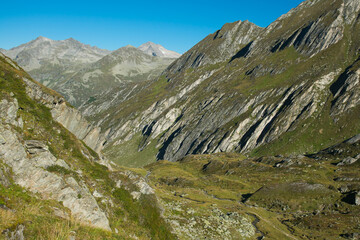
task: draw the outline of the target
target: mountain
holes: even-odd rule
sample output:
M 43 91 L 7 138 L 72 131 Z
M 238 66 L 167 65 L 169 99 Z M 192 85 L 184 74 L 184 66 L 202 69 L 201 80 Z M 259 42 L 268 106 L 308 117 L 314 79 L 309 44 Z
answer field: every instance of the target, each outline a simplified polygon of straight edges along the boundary
M 162 51 L 165 53 L 159 57 L 150 56 L 142 51 L 130 46 L 124 47 L 112 52 L 83 44 L 78 41 L 71 38 L 65 40 L 57 41 L 42 37 L 38 38 L 30 42 L 2 52 L 13 59 L 31 75 L 35 79 L 42 83 L 46 86 L 61 93 L 72 105 L 79 106 L 90 99 L 94 99 L 96 95 L 101 95 L 103 91 L 108 91 L 112 90 L 116 87 L 127 88 L 134 82 L 138 83 L 158 76 L 174 59 L 168 58 L 174 56 L 174 52 L 165 49 L 159 45 L 151 44 L 156 51 Z
M 311 155 L 275 156 L 248 158 L 240 154 L 232 153 L 187 156 L 178 162 L 160 161 L 139 169 L 120 167 L 108 161 L 91 143 L 98 138 L 98 128 L 89 124 L 78 111 L 69 105 L 62 96 L 35 81 L 12 60 L 0 54 L 0 225 L 1 237 L 5 239 L 30 239 L 35 237 L 42 239 L 213 239 L 257 239 L 266 237 L 272 239 L 295 239 L 299 238 L 328 239 L 337 238 L 354 239 L 357 235 L 359 217 L 360 191 L 358 174 L 360 165 L 360 135 L 356 135 L 344 141 Z
M 360 118 L 360 51 L 360 3 L 356 0 L 307 0 L 264 29 L 247 22 L 226 24 L 172 63 L 158 77 L 145 81 L 130 81 L 129 85 L 117 87 L 99 94 L 82 105 L 80 111 L 86 114 L 86 119 L 59 94 L 36 82 L 12 60 L 0 53 L 0 232 L 5 239 L 24 238 L 58 239 L 313 239 L 357 239 L 360 219 Z M 109 160 L 131 167 L 121 167 Z
M 156 44 L 152 42 L 147 42 L 138 47 L 138 49 L 149 55 L 154 56 L 156 56 L 164 58 L 178 58 L 182 55 L 180 54 L 166 49 L 162 46 L 158 44 Z
M 107 140 L 104 151 L 110 159 L 131 166 L 140 166 L 161 159 L 176 161 L 190 154 L 208 154 L 222 152 L 239 152 L 251 156 L 312 153 L 357 134 L 360 130 L 359 111 L 359 56 L 360 40 L 358 36 L 360 23 L 358 18 L 360 3 L 354 0 L 320 1 L 310 0 L 304 2 L 264 29 L 246 21 L 226 24 L 219 30 L 207 37 L 175 61 L 163 72 L 161 76 L 127 98 L 119 97 L 121 103 L 110 107 L 100 104 L 96 111 L 91 111 L 91 103 L 81 108 L 94 123 L 101 127 Z M 117 97 L 113 95 L 112 101 L 116 102 Z
M 57 83 L 80 69 L 85 65 L 96 61 L 100 59 L 104 56 L 110 53 L 110 51 L 84 44 L 72 38 L 58 41 L 39 36 L 38 38 L 27 43 L 3 52 L 6 55 L 14 60 L 30 74 L 36 79 L 45 85 L 55 88 Z
M 114 51 L 97 61 L 83 68 L 74 74 L 61 84 L 56 87 L 56 90 L 63 94 L 68 101 L 75 106 L 79 106 L 89 100 L 92 102 L 97 98 L 96 95 L 107 96 L 109 95 L 102 92 L 106 91 L 113 91 L 114 88 L 128 89 L 130 92 L 134 84 L 140 84 L 160 75 L 161 73 L 174 59 L 155 57 L 146 54 L 134 47 L 130 46 L 126 46 Z M 119 96 L 118 90 L 116 93 Z
M 51 64 L 56 65 L 62 63 L 71 66 L 71 64 L 79 64 L 95 62 L 104 56 L 110 53 L 110 51 L 84 44 L 72 38 L 58 41 L 49 39 L 41 36 L 36 39 L 6 51 L 6 55 L 18 62 L 25 70 L 30 71 L 41 68 L 45 64 Z
M 8 50 L 3 51 L 3 53 L 15 61 L 29 73 L 32 77 L 46 86 L 58 91 L 61 84 L 62 84 L 70 77 L 86 66 L 100 59 L 112 51 L 102 49 L 81 43 L 73 38 L 58 41 L 39 36 L 37 39 Z

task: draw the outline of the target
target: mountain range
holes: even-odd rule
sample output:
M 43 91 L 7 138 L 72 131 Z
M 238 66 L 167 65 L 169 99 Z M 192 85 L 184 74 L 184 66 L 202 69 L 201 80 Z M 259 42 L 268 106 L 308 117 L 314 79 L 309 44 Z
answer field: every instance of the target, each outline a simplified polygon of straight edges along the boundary
M 127 46 L 111 52 L 80 44 L 83 51 L 92 56 L 89 60 L 79 60 L 83 54 L 70 56 L 72 39 L 50 43 L 39 43 L 35 55 L 28 54 L 25 45 L 19 46 L 19 53 L 11 56 L 7 51 L 0 56 L 0 231 L 8 239 L 38 236 L 47 239 L 241 239 L 355 239 L 359 238 L 360 203 L 360 2 L 356 0 L 307 0 L 265 28 L 246 21 L 227 23 L 219 30 L 209 35 L 178 58 L 168 58 L 163 56 L 177 56 L 158 45 L 147 43 L 138 48 Z M 36 66 L 51 77 L 52 90 L 36 81 L 35 69 L 24 72 L 21 63 Z M 49 41 L 41 38 L 29 43 Z M 54 60 L 44 61 L 37 55 Z M 67 67 L 72 60 L 77 63 Z M 56 45 L 60 50 L 47 46 Z M 63 96 L 55 92 L 57 87 Z M 55 68 L 42 68 L 51 65 Z
M 141 166 L 149 154 L 152 160 L 161 159 L 176 161 L 189 154 L 206 154 L 222 152 L 239 152 L 252 156 L 260 156 L 264 154 L 291 154 L 312 153 L 350 137 L 359 132 L 359 99 L 358 68 L 359 56 L 358 21 L 357 14 L 360 7 L 357 1 L 335 1 L 332 5 L 326 1 L 306 1 L 265 28 L 261 28 L 247 21 L 240 21 L 224 25 L 221 29 L 208 36 L 175 61 L 155 80 L 141 90 L 126 98 L 106 95 L 89 104 L 86 103 L 80 107 L 84 114 L 102 128 L 107 140 L 104 151 L 113 160 L 132 166 Z M 120 153 L 126 148 L 126 158 Z M 111 107 L 108 98 L 114 103 Z
M 49 39 L 44 37 L 38 37 L 37 39 L 8 50 L 2 50 L 2 52 L 13 59 L 33 77 L 43 84 L 61 93 L 73 106 L 78 106 L 85 102 L 94 95 L 101 94 L 101 92 L 107 90 L 123 85 L 124 82 L 134 82 L 145 81 L 158 75 L 176 58 L 180 56 L 180 54 L 170 51 L 159 45 L 149 42 L 142 45 L 138 48 L 127 46 L 114 51 L 105 50 L 83 44 L 72 38 L 58 41 Z M 128 58 L 130 55 L 132 59 Z

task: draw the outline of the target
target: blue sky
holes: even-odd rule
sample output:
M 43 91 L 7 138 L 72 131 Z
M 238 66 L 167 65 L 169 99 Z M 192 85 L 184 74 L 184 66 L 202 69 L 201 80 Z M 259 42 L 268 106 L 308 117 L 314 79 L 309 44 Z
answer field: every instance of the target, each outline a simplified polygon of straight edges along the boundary
M 101 1 L 66 0 L 52 1 L 24 0 L 10 1 L 1 2 L 0 27 L 0 48 L 8 49 L 34 39 L 39 36 L 43 36 L 56 40 L 62 40 L 72 37 L 84 43 L 112 50 L 130 44 L 136 47 L 145 42 L 150 41 L 160 44 L 168 49 L 183 53 L 209 34 L 214 32 L 227 22 L 233 22 L 239 20 L 248 20 L 264 28 L 277 18 L 302 2 L 301 0 L 236 0 L 220 0 L 216 1 L 206 0 L 158 1 L 138 1 L 134 0 L 126 1 L 101 0 Z

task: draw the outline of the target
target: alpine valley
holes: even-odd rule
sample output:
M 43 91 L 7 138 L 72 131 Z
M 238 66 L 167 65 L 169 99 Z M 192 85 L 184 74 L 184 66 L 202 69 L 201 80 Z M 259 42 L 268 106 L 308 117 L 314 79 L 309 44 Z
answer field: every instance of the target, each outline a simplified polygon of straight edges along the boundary
M 105 50 L 83 44 L 73 39 L 57 41 L 41 37 L 9 50 L 1 49 L 0 62 L 0 238 L 9 239 L 280 239 L 360 239 L 360 0 L 307 0 L 265 28 L 246 21 L 227 23 L 219 30 L 209 35 L 182 55 L 150 42 L 137 47 L 127 46 L 114 51 Z

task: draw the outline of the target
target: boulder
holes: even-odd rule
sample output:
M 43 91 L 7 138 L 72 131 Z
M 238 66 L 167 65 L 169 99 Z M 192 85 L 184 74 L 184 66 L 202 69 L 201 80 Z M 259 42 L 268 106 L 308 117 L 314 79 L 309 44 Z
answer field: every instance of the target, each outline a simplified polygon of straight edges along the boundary
M 348 157 L 344 159 L 335 165 L 338 165 L 336 166 L 350 165 L 354 163 L 359 159 L 356 158 Z
M 25 240 L 23 232 L 25 228 L 25 226 L 21 224 L 19 224 L 14 231 L 12 231 L 9 229 L 5 230 L 4 233 L 6 237 L 6 239 L 11 240 Z
M 359 141 L 360 141 L 360 134 L 358 134 L 353 137 L 345 141 L 345 142 L 349 144 L 353 144 Z
M 48 149 L 47 145 L 40 141 L 34 140 L 29 140 L 25 141 L 25 146 L 27 150 L 28 153 L 32 154 L 36 154 L 41 152 L 45 152 L 49 150 Z
M 355 194 L 355 200 L 354 198 L 355 202 L 354 200 L 355 205 L 360 205 L 360 191 Z

